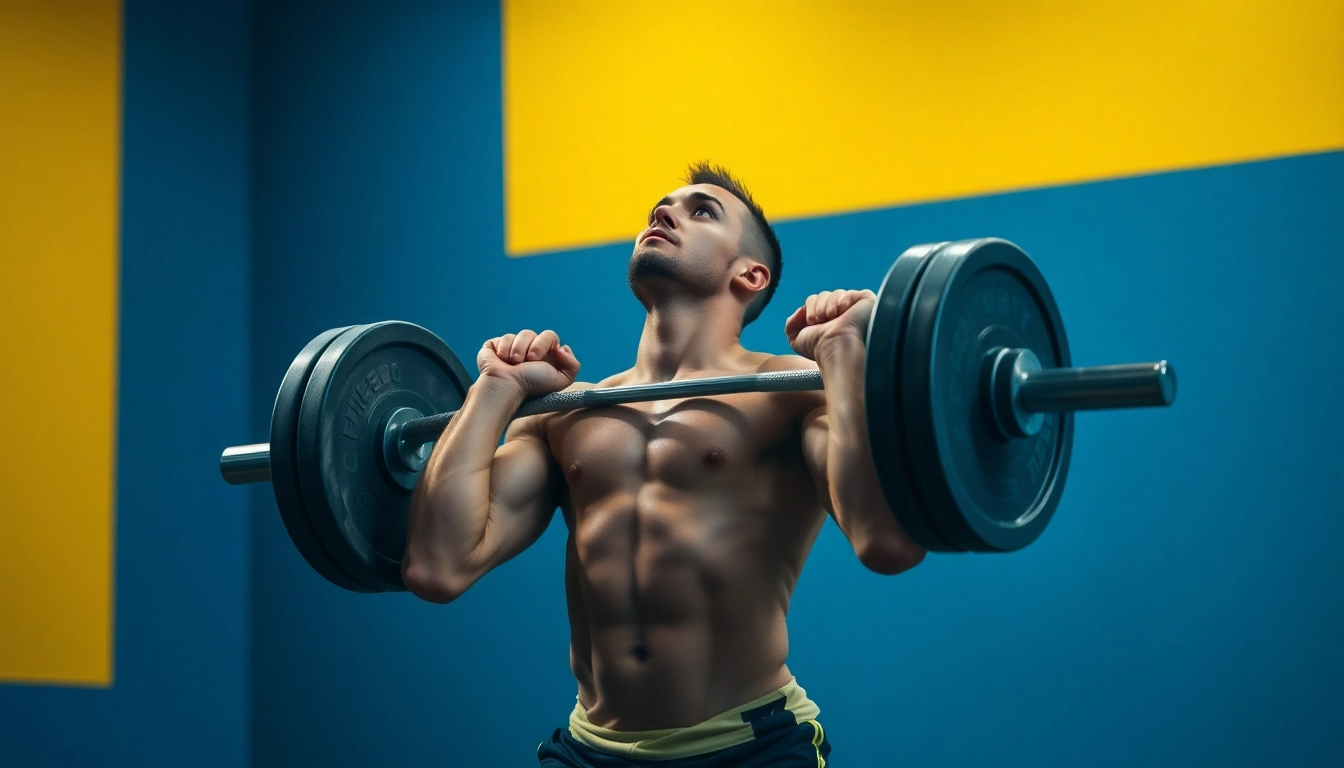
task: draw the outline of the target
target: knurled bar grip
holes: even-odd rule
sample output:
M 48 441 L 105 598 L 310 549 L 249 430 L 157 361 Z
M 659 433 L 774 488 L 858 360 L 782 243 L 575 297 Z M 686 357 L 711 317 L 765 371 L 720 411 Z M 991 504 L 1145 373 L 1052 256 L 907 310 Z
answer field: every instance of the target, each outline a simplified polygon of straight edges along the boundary
M 525 400 L 513 418 L 552 412 L 609 406 L 635 402 L 740 393 L 821 390 L 823 386 L 820 371 L 806 369 L 731 376 L 703 378 L 559 392 Z M 402 442 L 413 446 L 437 440 L 456 413 L 452 411 L 408 421 L 403 427 L 400 438 Z

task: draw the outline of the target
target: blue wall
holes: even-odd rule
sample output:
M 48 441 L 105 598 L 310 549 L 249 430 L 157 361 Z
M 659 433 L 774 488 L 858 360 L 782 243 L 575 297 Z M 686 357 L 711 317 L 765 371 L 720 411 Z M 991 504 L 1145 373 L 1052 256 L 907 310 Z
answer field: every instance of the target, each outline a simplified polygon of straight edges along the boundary
M 745 335 L 747 346 L 784 353 L 782 321 L 811 291 L 840 287 L 876 287 L 889 262 L 909 243 L 993 234 L 1015 240 L 1035 256 L 1056 291 L 1079 365 L 1170 357 L 1181 372 L 1181 399 L 1171 411 L 1082 415 L 1065 502 L 1049 532 L 1029 550 L 1006 556 L 938 556 L 907 575 L 888 579 L 864 572 L 833 525 L 823 531 L 792 607 L 792 668 L 821 705 L 839 765 L 1315 765 L 1344 760 L 1344 558 L 1340 557 L 1341 396 L 1338 286 L 1344 278 L 1344 154 L 1328 154 L 782 224 L 788 272 L 773 305 Z M 524 327 L 558 329 L 579 356 L 589 381 L 628 366 L 643 313 L 624 286 L 624 246 L 515 260 L 503 257 L 498 3 L 398 5 L 396 14 L 369 3 L 288 3 L 260 7 L 256 21 L 256 148 L 253 430 L 264 435 L 267 405 L 287 364 L 302 343 L 328 327 L 397 317 L 429 326 L 470 359 L 483 338 Z M 445 608 L 397 596 L 344 594 L 309 570 L 288 541 L 265 489 L 253 496 L 254 756 L 261 766 L 405 764 L 522 765 L 573 705 L 561 577 L 564 530 L 558 520 L 538 544 Z
M 221 446 L 238 441 L 249 410 L 249 228 L 248 224 L 249 162 L 248 7 L 235 0 L 189 3 L 129 2 L 124 9 L 123 138 L 121 201 L 121 262 L 113 686 L 107 690 L 0 685 L 0 766 L 240 766 L 248 762 L 248 565 L 246 496 L 222 487 L 215 464 Z M 78 451 L 77 436 L 66 447 Z
M 301 344 L 328 327 L 397 317 L 432 327 L 469 360 L 483 338 L 523 327 L 559 329 L 593 381 L 630 364 L 643 312 L 624 286 L 624 246 L 513 260 L 504 257 L 498 2 L 398 3 L 219 0 L 189 5 L 133 0 L 126 6 L 115 686 L 107 690 L 0 686 L 0 765 L 529 765 L 536 745 L 573 707 L 562 584 L 563 524 L 450 606 L 425 605 L 406 595 L 357 595 L 333 588 L 309 569 L 288 541 L 267 488 L 226 488 L 214 468 L 221 446 L 263 438 L 278 379 Z M 1032 548 L 1007 556 L 934 556 L 909 574 L 887 579 L 864 571 L 832 524 L 824 529 L 793 601 L 791 666 L 821 706 L 838 765 L 1337 765 L 1344 761 L 1344 518 L 1341 513 L 1344 324 L 1344 152 L 780 224 L 788 271 L 773 305 L 744 335 L 747 346 L 783 353 L 782 320 L 813 290 L 876 286 L 890 261 L 909 243 L 994 234 L 1017 241 L 1039 261 L 1060 302 L 1077 364 L 1171 358 L 1180 372 L 1181 397 L 1170 411 L 1080 415 L 1069 487 L 1052 527 Z

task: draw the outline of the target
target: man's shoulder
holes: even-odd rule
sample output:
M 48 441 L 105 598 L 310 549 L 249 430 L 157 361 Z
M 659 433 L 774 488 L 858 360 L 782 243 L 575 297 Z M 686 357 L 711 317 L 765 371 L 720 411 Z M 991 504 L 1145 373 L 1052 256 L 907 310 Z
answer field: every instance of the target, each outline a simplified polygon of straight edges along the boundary
M 814 361 L 796 354 L 780 355 L 763 354 L 756 372 L 762 373 L 792 370 L 817 370 L 818 366 Z
M 805 419 L 825 408 L 824 392 L 818 390 L 770 393 L 771 400 L 784 408 L 793 418 Z M 794 354 L 786 355 L 766 355 L 754 372 L 761 373 L 798 370 L 818 370 L 817 364 L 808 358 Z

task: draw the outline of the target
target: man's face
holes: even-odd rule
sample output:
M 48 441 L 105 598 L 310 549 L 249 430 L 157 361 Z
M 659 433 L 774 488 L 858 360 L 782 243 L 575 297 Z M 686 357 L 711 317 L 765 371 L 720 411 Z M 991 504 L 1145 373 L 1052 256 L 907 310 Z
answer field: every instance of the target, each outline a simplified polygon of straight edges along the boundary
M 659 201 L 650 212 L 647 227 L 637 238 L 628 270 L 628 280 L 633 291 L 647 305 L 652 298 L 648 291 L 659 292 L 677 287 L 697 298 L 706 298 L 726 288 L 732 267 L 740 255 L 740 242 L 749 212 L 744 203 L 729 191 L 715 185 L 698 184 L 679 188 Z

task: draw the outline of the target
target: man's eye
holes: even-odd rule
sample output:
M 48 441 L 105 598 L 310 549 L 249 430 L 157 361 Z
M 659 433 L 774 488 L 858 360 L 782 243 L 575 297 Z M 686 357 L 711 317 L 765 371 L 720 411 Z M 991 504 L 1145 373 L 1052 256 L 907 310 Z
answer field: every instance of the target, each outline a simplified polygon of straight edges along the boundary
M 702 206 L 697 208 L 693 215 L 698 215 L 703 212 L 708 214 L 710 218 L 714 218 L 714 214 L 712 210 L 707 206 Z

